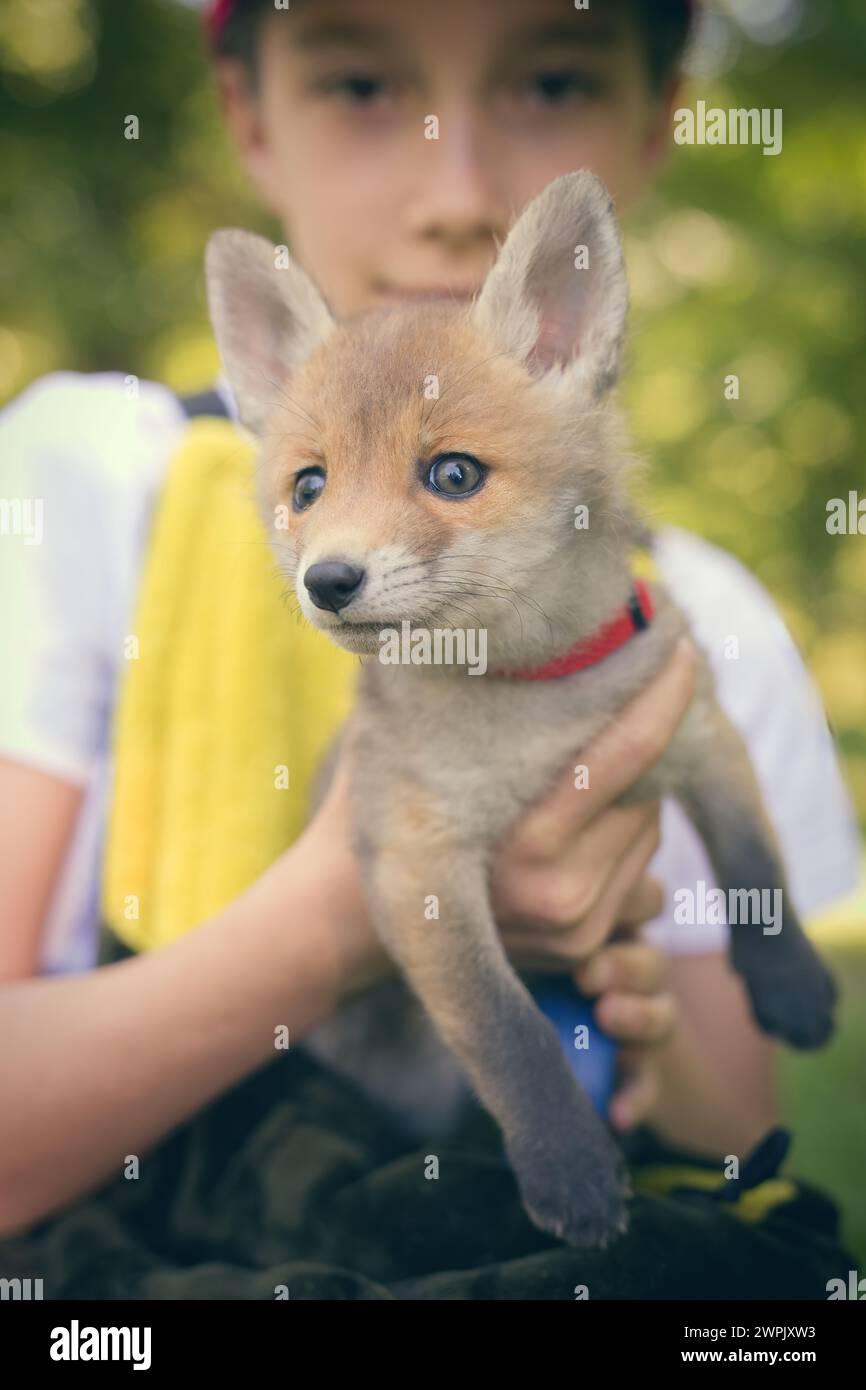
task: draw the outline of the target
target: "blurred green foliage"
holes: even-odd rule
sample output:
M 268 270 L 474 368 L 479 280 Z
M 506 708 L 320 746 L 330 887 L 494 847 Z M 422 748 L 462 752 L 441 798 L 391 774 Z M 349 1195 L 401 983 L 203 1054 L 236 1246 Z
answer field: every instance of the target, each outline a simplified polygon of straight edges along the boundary
M 810 0 L 797 31 L 774 43 L 743 43 L 720 77 L 692 79 L 680 103 L 783 108 L 784 148 L 776 158 L 755 147 L 673 147 L 669 168 L 626 230 L 634 309 L 631 359 L 625 394 L 637 443 L 652 461 L 649 499 L 654 516 L 691 527 L 739 555 L 771 589 L 820 683 L 862 816 L 866 822 L 866 537 L 827 535 L 826 501 L 866 487 L 862 455 L 864 314 L 863 234 L 866 227 L 866 110 L 861 97 L 866 11 L 859 0 Z M 217 363 L 202 299 L 201 254 L 206 235 L 217 225 L 239 224 L 275 234 L 246 187 L 220 126 L 196 14 L 170 0 L 20 0 L 0 13 L 0 99 L 5 325 L 0 331 L 0 400 L 50 369 L 122 370 L 191 390 L 207 382 Z M 740 399 L 725 400 L 724 381 L 733 372 L 740 380 Z M 139 116 L 140 139 L 124 139 L 124 117 Z

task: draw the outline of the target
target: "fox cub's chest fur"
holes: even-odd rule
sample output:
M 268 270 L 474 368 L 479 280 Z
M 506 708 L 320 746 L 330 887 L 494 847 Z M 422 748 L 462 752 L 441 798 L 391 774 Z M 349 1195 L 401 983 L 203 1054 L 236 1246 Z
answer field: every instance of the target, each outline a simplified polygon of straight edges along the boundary
M 305 616 L 343 648 L 366 658 L 353 720 L 353 832 L 371 918 L 403 977 L 353 1001 L 307 1039 L 307 1046 L 374 1094 L 422 1138 L 447 1132 L 470 1086 L 499 1125 L 527 1212 L 541 1228 L 575 1244 L 602 1244 L 626 1224 L 626 1184 L 621 1154 L 567 1064 L 558 1039 L 504 953 L 489 899 L 492 854 L 521 812 L 544 793 L 662 664 L 685 625 L 681 613 L 659 589 L 651 625 L 585 670 L 548 679 L 522 680 L 520 671 L 544 669 L 607 626 L 630 592 L 630 552 L 640 530 L 627 499 L 628 451 L 606 396 L 618 373 L 628 298 L 618 230 L 609 195 L 590 173 L 556 179 L 519 217 L 473 304 L 429 304 L 376 310 L 339 324 L 300 266 L 275 267 L 272 246 L 243 232 L 217 233 L 208 247 L 208 292 L 220 350 L 244 424 L 261 438 L 257 498 L 275 553 Z M 818 1045 L 830 1034 L 835 987 L 796 920 L 775 841 L 742 740 L 717 705 L 704 661 L 690 710 L 629 796 L 676 795 L 705 842 L 720 886 L 729 892 L 782 889 L 785 910 L 780 932 L 749 921 L 731 927 L 731 960 L 743 977 L 760 1026 L 801 1046 Z M 382 633 L 408 622 L 413 629 L 468 629 L 485 637 L 488 673 L 380 664 Z
M 394 800 L 413 788 L 431 804 L 440 804 L 464 842 L 486 853 L 494 848 L 521 811 L 536 801 L 627 700 L 642 688 L 663 663 L 686 624 L 679 611 L 660 590 L 653 625 L 607 659 L 604 669 L 591 667 L 561 679 L 533 681 L 422 673 L 415 668 L 382 666 L 371 661 L 364 669 L 355 719 L 358 736 L 356 787 L 365 850 L 372 853 L 386 827 Z M 653 791 L 643 787 L 638 794 L 651 798 Z

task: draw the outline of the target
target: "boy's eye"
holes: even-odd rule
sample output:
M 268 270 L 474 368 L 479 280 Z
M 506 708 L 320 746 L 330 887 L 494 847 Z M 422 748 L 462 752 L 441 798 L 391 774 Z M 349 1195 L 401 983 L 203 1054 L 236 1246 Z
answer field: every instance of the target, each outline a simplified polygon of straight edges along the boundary
M 325 484 L 325 474 L 320 468 L 310 468 L 299 474 L 296 479 L 293 497 L 293 510 L 302 511 L 311 505 L 321 493 Z
M 346 73 L 327 79 L 320 84 L 320 90 L 327 94 L 335 94 L 345 98 L 351 105 L 368 106 L 380 101 L 389 94 L 388 83 L 376 74 L 358 73 Z
M 430 490 L 444 496 L 455 497 L 466 496 L 478 490 L 484 482 L 485 471 L 480 463 L 469 455 L 461 454 L 448 454 L 435 459 L 429 469 L 426 481 Z
M 594 97 L 600 95 L 604 87 L 599 79 L 588 73 L 573 69 L 552 69 L 537 72 L 527 80 L 525 90 L 529 97 L 538 104 L 552 106 L 561 105 L 577 97 Z

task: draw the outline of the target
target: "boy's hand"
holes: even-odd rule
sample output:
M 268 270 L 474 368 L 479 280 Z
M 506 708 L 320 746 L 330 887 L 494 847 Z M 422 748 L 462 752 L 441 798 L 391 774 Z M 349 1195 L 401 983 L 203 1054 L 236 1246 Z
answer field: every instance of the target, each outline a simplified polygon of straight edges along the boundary
M 664 953 L 630 930 L 600 950 L 573 975 L 576 986 L 585 995 L 599 998 L 594 1010 L 596 1022 L 604 1032 L 619 1042 L 620 1086 L 608 1107 L 608 1117 L 614 1128 L 624 1131 L 650 1117 L 659 1093 L 657 1047 L 669 1038 L 677 1023 L 677 1005 L 673 994 L 668 988 L 668 962 Z
M 654 679 L 579 756 L 589 769 L 590 786 L 575 790 L 573 769 L 569 767 L 546 798 L 527 812 L 510 832 L 494 864 L 491 887 L 493 908 L 506 946 L 525 969 L 569 969 L 590 958 L 619 925 L 638 925 L 656 916 L 662 907 L 661 891 L 644 873 L 659 844 L 659 802 L 620 807 L 610 804 L 662 756 L 689 704 L 694 688 L 696 653 L 690 642 L 683 640 Z

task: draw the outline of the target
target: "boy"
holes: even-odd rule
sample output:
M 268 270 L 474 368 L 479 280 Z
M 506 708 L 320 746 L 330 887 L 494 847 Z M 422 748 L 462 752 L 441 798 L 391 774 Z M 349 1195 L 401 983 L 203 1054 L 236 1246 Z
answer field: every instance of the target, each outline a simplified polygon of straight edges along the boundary
M 121 396 L 117 379 L 58 377 L 37 384 L 6 412 L 2 427 L 8 495 L 44 496 L 57 523 L 41 548 L 1 552 L 16 601 L 3 617 L 8 681 L 0 708 L 0 896 L 9 907 L 0 949 L 1 1111 L 15 1114 L 18 1145 L 0 1155 L 0 1233 L 22 1230 L 114 1174 L 119 1153 L 144 1152 L 188 1116 L 273 1056 L 272 1019 L 288 1020 L 298 1039 L 352 993 L 386 977 L 389 967 L 365 914 L 348 841 L 345 764 L 310 828 L 238 898 L 165 948 L 95 971 L 98 868 L 109 797 L 109 722 L 151 517 L 184 423 L 181 408 L 164 388 L 145 383 L 135 406 Z M 581 11 L 561 0 L 441 0 L 434 6 L 397 0 L 299 0 L 286 11 L 262 0 L 223 0 L 207 10 L 223 112 L 246 168 L 296 256 L 341 315 L 419 294 L 473 295 L 515 213 L 556 175 L 586 165 L 604 180 L 621 208 L 636 199 L 662 163 L 690 6 L 617 0 Z M 663 749 L 689 700 L 693 665 L 686 649 L 592 750 L 592 798 L 575 800 L 570 777 L 504 844 L 493 882 L 504 942 L 516 960 L 568 970 L 597 1003 L 598 1024 L 622 1043 L 627 1077 L 609 1112 L 623 1131 L 643 1120 L 674 1142 L 714 1157 L 751 1148 L 775 1120 L 771 1045 L 752 1024 L 739 983 L 724 964 L 724 928 L 671 928 L 659 889 L 712 878 L 699 845 L 672 806 L 622 809 L 609 805 Z M 770 600 L 732 559 L 683 534 L 664 532 L 658 562 L 709 649 L 733 614 L 758 656 L 736 678 L 717 661 L 720 695 L 748 741 L 783 845 L 799 910 L 806 915 L 853 885 L 859 864 L 853 821 L 815 693 L 787 637 L 760 655 L 778 622 Z M 777 737 L 765 738 L 767 710 Z

